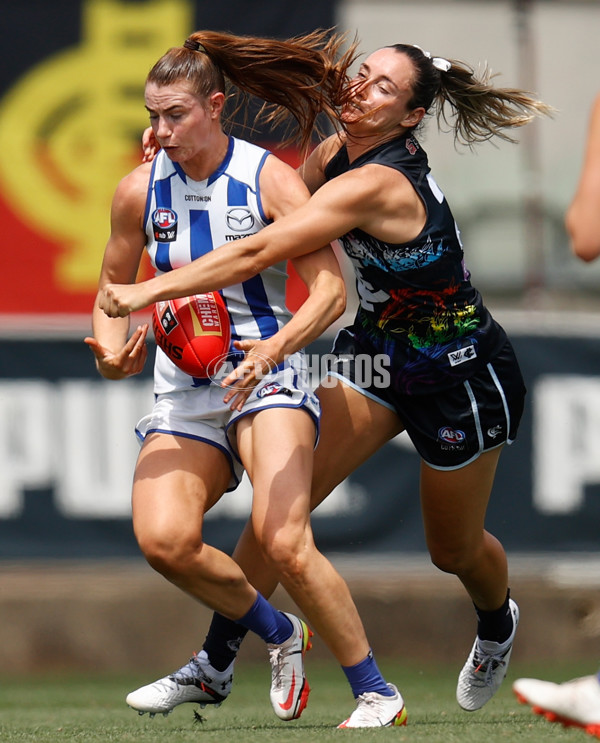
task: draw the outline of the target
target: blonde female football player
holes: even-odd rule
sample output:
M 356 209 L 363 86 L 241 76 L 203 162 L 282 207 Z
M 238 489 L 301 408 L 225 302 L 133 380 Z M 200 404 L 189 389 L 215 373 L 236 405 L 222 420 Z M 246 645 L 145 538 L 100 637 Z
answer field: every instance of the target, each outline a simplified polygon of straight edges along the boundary
M 298 718 L 307 702 L 309 688 L 303 672 L 303 655 L 310 641 L 306 624 L 294 616 L 276 611 L 248 581 L 241 567 L 226 554 L 203 541 L 203 516 L 227 490 L 236 487 L 244 466 L 253 485 L 252 523 L 260 546 L 252 559 L 273 564 L 279 579 L 348 672 L 357 693 L 375 693 L 385 700 L 386 724 L 406 721 L 402 696 L 379 673 L 346 584 L 314 544 L 309 521 L 313 450 L 318 433 L 319 403 L 309 385 L 303 355 L 297 351 L 317 336 L 344 310 L 344 284 L 332 249 L 325 247 L 293 261 L 309 289 L 309 297 L 292 319 L 285 307 L 285 263 L 243 271 L 222 289 L 235 338 L 249 341 L 255 352 L 275 366 L 263 380 L 252 379 L 252 392 L 236 410 L 223 401 L 223 390 L 206 379 L 196 379 L 179 370 L 159 348 L 154 371 L 156 403 L 136 428 L 142 443 L 133 485 L 133 523 L 138 544 L 149 563 L 177 587 L 268 642 L 272 667 L 271 704 L 281 720 Z M 100 276 L 99 298 L 112 283 L 134 282 L 143 250 L 147 250 L 158 274 L 163 276 L 230 241 L 259 233 L 269 222 L 275 224 L 308 201 L 308 190 L 294 170 L 264 150 L 225 133 L 222 124 L 226 85 L 221 67 L 195 42 L 167 52 L 152 68 L 145 84 L 145 101 L 154 133 L 162 149 L 155 162 L 138 167 L 118 185 L 112 206 L 111 229 Z M 232 662 L 210 664 L 207 655 L 199 654 L 177 673 L 127 697 L 128 704 L 142 712 L 169 712 L 173 695 L 181 702 L 219 703 L 228 693 Z M 145 360 L 146 326 L 137 327 L 128 340 L 128 318 L 108 318 L 97 302 L 93 315 L 94 338 L 87 339 L 102 375 L 115 380 L 139 372 Z M 298 119 L 303 119 L 312 78 L 318 95 L 327 58 L 319 49 L 320 35 L 303 51 L 311 74 L 299 69 L 297 62 L 277 64 L 282 79 L 302 81 L 304 91 L 291 99 Z M 243 69 L 235 83 L 250 90 L 262 70 Z M 278 43 L 277 56 L 283 59 L 293 44 Z M 170 225 L 167 234 L 161 227 L 166 217 Z

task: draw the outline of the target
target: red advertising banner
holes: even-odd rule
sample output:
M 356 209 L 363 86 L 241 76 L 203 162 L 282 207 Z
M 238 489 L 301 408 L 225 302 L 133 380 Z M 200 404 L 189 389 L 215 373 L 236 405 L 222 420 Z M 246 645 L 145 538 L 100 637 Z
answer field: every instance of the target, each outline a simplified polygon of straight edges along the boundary
M 122 0 L 82 0 L 80 4 L 58 0 L 49 8 L 23 1 L 3 11 L 3 44 L 0 53 L 0 140 L 3 144 L 0 162 L 0 218 L 1 222 L 0 269 L 4 285 L 0 297 L 0 324 L 5 324 L 7 315 L 38 316 L 90 315 L 103 253 L 108 235 L 111 197 L 120 179 L 141 161 L 141 134 L 148 122 L 143 100 L 143 83 L 150 67 L 169 47 L 179 45 L 195 28 L 208 27 L 233 30 L 245 21 L 228 6 L 241 4 L 223 1 L 218 8 L 190 0 L 149 0 L 133 3 Z M 291 36 L 310 29 L 312 10 L 306 10 L 304 18 L 296 11 L 283 20 L 274 1 L 272 14 L 266 13 L 259 28 L 236 32 Z M 331 3 L 323 3 L 321 26 L 330 21 Z M 301 302 L 302 290 L 292 289 L 291 305 Z M 295 151 L 280 152 L 283 158 L 297 165 Z M 209 18 L 212 26 L 198 25 Z
M 118 182 L 140 159 L 140 135 L 148 121 L 143 105 L 143 82 L 150 66 L 168 47 L 181 43 L 193 26 L 193 5 L 183 0 L 157 0 L 148 3 L 100 2 L 90 1 L 81 3 L 80 39 L 47 56 L 18 76 L 0 98 L 0 139 L 4 144 L 0 167 L 0 215 L 5 226 L 0 270 L 5 278 L 6 291 L 0 296 L 0 313 L 90 313 L 108 230 L 111 196 Z

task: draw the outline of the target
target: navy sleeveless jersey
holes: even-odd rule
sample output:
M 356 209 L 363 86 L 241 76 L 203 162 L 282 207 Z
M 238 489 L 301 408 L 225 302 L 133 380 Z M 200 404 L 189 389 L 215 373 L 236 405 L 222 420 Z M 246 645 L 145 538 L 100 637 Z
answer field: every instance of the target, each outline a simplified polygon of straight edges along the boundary
M 396 169 L 409 180 L 421 199 L 426 211 L 426 224 L 417 238 L 408 242 L 395 244 L 382 241 L 359 229 L 354 229 L 340 238 L 340 243 L 354 265 L 360 303 L 353 330 L 362 343 L 374 353 L 390 356 L 393 383 L 398 392 L 409 394 L 423 394 L 451 387 L 469 377 L 499 351 L 506 341 L 506 335 L 485 307 L 480 294 L 472 285 L 463 261 L 463 251 L 457 226 L 446 199 L 430 173 L 426 154 L 413 136 L 402 136 L 372 149 L 350 163 L 344 145 L 324 168 L 327 180 L 367 164 L 378 164 Z

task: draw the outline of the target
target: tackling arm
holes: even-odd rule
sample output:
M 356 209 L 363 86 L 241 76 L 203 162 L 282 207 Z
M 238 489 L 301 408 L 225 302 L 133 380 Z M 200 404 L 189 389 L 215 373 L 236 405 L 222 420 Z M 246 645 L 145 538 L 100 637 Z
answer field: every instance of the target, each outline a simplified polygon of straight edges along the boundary
M 304 204 L 291 213 L 285 215 L 255 234 L 222 246 L 186 265 L 136 285 L 106 285 L 100 298 L 100 307 L 111 317 L 123 317 L 154 302 L 216 290 L 241 282 L 255 275 L 267 267 L 287 259 L 293 259 L 320 249 L 361 223 L 371 211 L 374 199 L 379 198 L 381 187 L 356 172 L 340 176 L 325 184 Z

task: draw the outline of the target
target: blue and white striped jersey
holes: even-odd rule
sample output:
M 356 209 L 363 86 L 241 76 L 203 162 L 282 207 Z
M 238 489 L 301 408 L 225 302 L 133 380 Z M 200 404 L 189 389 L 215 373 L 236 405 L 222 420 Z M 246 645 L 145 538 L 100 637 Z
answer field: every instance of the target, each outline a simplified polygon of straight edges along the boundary
M 149 256 L 158 274 L 180 267 L 228 242 L 256 233 L 268 223 L 262 207 L 259 185 L 259 175 L 269 152 L 245 141 L 230 136 L 228 152 L 220 167 L 205 181 L 193 181 L 187 176 L 180 165 L 171 161 L 164 151 L 160 151 L 154 161 L 150 179 L 144 221 Z M 231 319 L 232 339 L 270 337 L 289 320 L 290 314 L 285 305 L 286 263 L 282 262 L 239 284 L 221 290 Z M 158 347 L 155 368 L 155 393 L 195 386 L 194 379 L 177 368 Z

